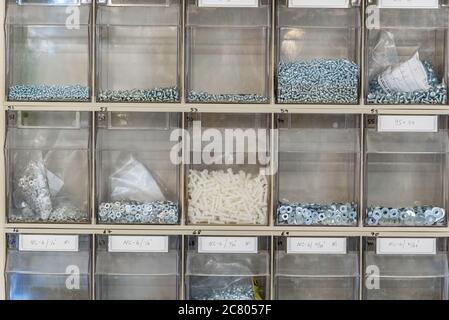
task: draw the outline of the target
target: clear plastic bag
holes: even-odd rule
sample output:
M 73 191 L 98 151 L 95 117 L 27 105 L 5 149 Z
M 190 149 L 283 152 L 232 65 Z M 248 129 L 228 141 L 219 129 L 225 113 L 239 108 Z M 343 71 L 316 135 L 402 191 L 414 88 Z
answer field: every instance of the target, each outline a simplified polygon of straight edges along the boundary
M 136 160 L 133 156 L 129 156 L 128 160 L 117 170 L 110 176 L 111 198 L 112 201 L 138 201 L 143 202 L 162 201 L 166 199 L 158 184 L 152 175 L 143 164 Z
M 35 216 L 39 219 L 46 220 L 48 219 L 53 209 L 52 205 L 50 188 L 48 182 L 47 175 L 47 171 L 44 165 L 41 151 L 28 151 L 25 156 L 18 159 L 18 166 L 20 174 L 15 179 L 14 202 L 17 207 L 22 209 L 28 218 Z
M 419 51 L 420 47 L 409 46 L 407 52 L 411 52 L 411 56 L 403 56 L 399 57 L 397 48 L 393 34 L 383 30 L 379 35 L 379 39 L 376 45 L 370 52 L 369 67 L 369 92 L 367 98 L 367 103 L 378 104 L 445 104 L 447 99 L 447 90 L 444 81 L 438 78 L 432 59 L 428 60 L 421 60 Z
M 14 138 L 14 147 L 12 153 L 15 173 L 12 188 L 12 207 L 9 213 L 10 221 L 15 222 L 84 222 L 88 221 L 87 209 L 88 205 L 88 188 L 89 188 L 87 151 L 84 147 L 84 139 L 88 135 L 81 134 L 76 130 L 63 130 L 57 131 L 45 129 L 21 129 L 10 133 Z
M 377 43 L 370 53 L 370 61 L 368 74 L 370 80 L 377 76 L 381 73 L 385 71 L 388 67 L 396 65 L 399 63 L 399 59 L 393 33 L 386 31 L 382 31 L 379 35 L 379 39 Z

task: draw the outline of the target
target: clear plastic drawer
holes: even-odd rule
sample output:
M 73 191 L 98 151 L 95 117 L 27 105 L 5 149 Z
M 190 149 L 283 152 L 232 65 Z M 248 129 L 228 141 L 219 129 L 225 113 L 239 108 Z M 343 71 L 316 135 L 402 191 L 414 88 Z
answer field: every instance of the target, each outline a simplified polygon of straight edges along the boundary
M 182 0 L 116 0 L 109 1 L 97 0 L 96 36 L 97 46 L 97 101 L 104 102 L 151 102 L 166 103 L 179 101 L 179 66 L 182 7 Z
M 90 221 L 90 146 L 91 114 L 87 112 L 37 111 L 9 111 L 7 115 L 6 160 L 7 199 L 7 214 L 9 222 L 72 223 L 86 223 Z
M 269 299 L 270 260 L 269 243 L 269 237 L 203 237 L 189 236 L 188 241 L 188 248 L 186 260 L 186 299 L 195 300 L 256 300 Z
M 317 1 L 300 2 L 287 0 L 279 0 L 277 4 L 277 103 L 315 104 L 357 104 L 359 99 L 359 85 L 361 52 L 361 10 L 360 1 L 346 1 L 346 6 L 338 7 Z
M 241 6 L 236 0 L 224 2 L 220 5 L 206 5 L 206 1 L 187 0 L 186 27 L 186 101 L 197 103 L 269 103 L 269 77 L 271 30 L 271 0 L 255 0 L 256 6 Z
M 187 144 L 185 152 L 186 158 L 186 181 L 188 208 L 188 223 L 206 225 L 267 225 L 270 188 L 270 116 L 262 114 L 223 114 L 201 113 L 187 117 Z
M 365 99 L 368 104 L 394 105 L 398 104 L 417 105 L 439 105 L 447 103 L 447 74 L 446 66 L 448 58 L 445 47 L 449 17 L 448 13 L 447 0 L 423 1 L 419 3 L 404 1 L 400 3 L 386 2 L 378 0 L 365 0 L 367 5 L 366 16 L 366 27 L 365 74 L 366 78 Z
M 360 116 L 354 115 L 334 114 L 330 115 L 318 114 L 314 115 L 298 114 L 285 115 L 281 114 L 276 116 L 279 130 L 279 165 L 277 177 L 278 184 L 277 195 L 278 200 L 275 215 L 276 225 L 299 225 L 356 226 L 358 221 L 359 202 L 360 156 L 361 149 L 360 140 Z
M 96 238 L 95 288 L 97 300 L 174 300 L 179 298 L 180 267 L 181 257 L 179 236 L 107 236 L 101 235 Z
M 6 298 L 10 300 L 86 300 L 90 299 L 91 256 L 91 235 L 37 235 L 7 234 L 6 281 Z
M 283 300 L 359 300 L 360 273 L 359 268 L 359 238 L 293 238 L 277 237 L 276 241 L 275 270 L 275 285 L 276 299 Z
M 448 120 L 446 116 L 392 116 L 370 116 L 366 118 L 365 136 L 365 225 L 372 226 L 445 226 L 447 219 L 446 214 L 448 194 L 447 189 L 447 165 L 448 137 L 447 126 Z
M 446 300 L 448 296 L 448 263 L 447 238 L 364 238 L 364 266 L 365 270 L 364 287 L 364 299 L 373 300 Z
M 64 0 L 60 1 L 48 0 L 6 0 L 6 94 L 9 101 L 65 101 L 82 102 L 91 100 L 91 63 L 90 50 L 92 5 L 90 0 Z
M 171 141 L 172 132 L 180 128 L 181 116 L 177 113 L 145 113 L 135 112 L 131 113 L 117 112 L 107 113 L 99 112 L 97 117 L 96 165 L 97 209 L 97 222 L 108 224 L 178 224 L 180 208 L 179 203 L 180 170 L 178 159 L 172 159 L 171 154 L 180 143 L 178 139 Z

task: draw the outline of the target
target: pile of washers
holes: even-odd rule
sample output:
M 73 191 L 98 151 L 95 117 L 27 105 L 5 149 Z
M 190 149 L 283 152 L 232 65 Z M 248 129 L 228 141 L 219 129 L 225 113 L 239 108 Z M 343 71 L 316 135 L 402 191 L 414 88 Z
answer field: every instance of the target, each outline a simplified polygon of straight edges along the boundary
M 417 206 L 412 208 L 400 208 L 378 207 L 372 207 L 367 210 L 366 224 L 371 226 L 376 225 L 397 225 L 420 226 L 443 225 L 445 218 L 445 211 L 443 208 L 432 206 Z
M 147 203 L 134 201 L 116 201 L 114 202 L 105 202 L 100 204 L 98 214 L 99 221 L 102 223 L 138 224 L 178 224 L 178 205 L 171 201 L 156 201 Z
M 278 207 L 277 212 L 277 223 L 283 225 L 322 225 L 351 226 L 357 224 L 357 205 L 354 203 L 333 203 L 325 205 L 310 203 L 294 203 L 290 204 L 281 202 Z

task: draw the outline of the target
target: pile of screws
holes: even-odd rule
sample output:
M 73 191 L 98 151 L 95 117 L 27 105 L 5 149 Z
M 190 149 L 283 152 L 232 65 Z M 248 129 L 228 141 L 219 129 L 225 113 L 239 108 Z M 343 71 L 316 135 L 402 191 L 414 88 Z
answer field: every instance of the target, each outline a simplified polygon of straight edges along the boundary
M 14 211 L 10 213 L 9 218 L 10 222 L 41 222 L 64 223 L 70 223 L 87 222 L 88 218 L 87 213 L 78 209 L 67 201 L 55 205 L 55 202 L 52 197 L 47 177 L 47 171 L 42 162 L 38 161 L 32 160 L 27 165 L 22 174 L 18 178 L 16 183 L 15 198 L 19 204 Z
M 315 59 L 308 62 L 296 62 L 290 63 L 280 62 L 278 68 L 278 103 L 285 103 L 316 104 L 318 103 L 327 104 L 356 104 L 358 101 L 358 87 L 359 69 L 357 64 L 346 59 Z
M 174 86 L 174 87 L 163 88 L 145 89 L 119 90 L 104 90 L 99 93 L 98 98 L 99 102 L 159 102 L 163 103 L 178 102 L 179 100 L 179 93 L 178 88 Z
M 68 101 L 72 102 L 85 101 L 89 101 L 89 88 L 81 85 L 16 85 L 9 88 L 9 93 L 8 98 L 12 101 Z
M 189 223 L 194 224 L 266 224 L 267 214 L 268 188 L 268 181 L 265 175 L 254 175 L 242 171 L 235 174 L 229 168 L 226 172 L 222 171 L 212 171 L 204 170 L 202 171 L 190 170 L 188 186 L 189 204 L 188 209 Z
M 277 212 L 277 218 L 278 224 L 285 225 L 324 225 L 347 226 L 357 225 L 357 205 L 354 203 L 333 203 L 329 205 L 324 205 L 309 203 L 296 203 L 290 204 L 281 202 L 278 207 Z
M 447 90 L 444 84 L 440 83 L 439 82 L 435 75 L 434 69 L 431 63 L 424 61 L 423 64 L 426 70 L 428 82 L 431 88 L 427 90 L 420 90 L 412 92 L 385 92 L 380 85 L 377 78 L 371 81 L 369 85 L 369 93 L 367 97 L 367 102 L 371 104 L 441 104 L 445 104 L 447 100 Z
M 115 202 L 105 202 L 100 204 L 98 209 L 99 209 L 98 215 L 100 223 L 134 224 L 178 224 L 178 208 L 177 204 L 171 201 L 156 201 L 147 203 L 134 201 L 117 201 Z
M 387 226 L 392 225 L 421 226 L 443 225 L 445 218 L 445 210 L 439 207 L 429 206 L 417 206 L 412 208 L 399 208 L 377 207 L 372 207 L 367 209 L 366 224 L 371 226 L 378 225 L 383 225 Z
M 256 300 L 253 287 L 251 283 L 243 284 L 241 282 L 231 285 L 226 288 L 217 288 L 211 287 L 206 290 L 202 288 L 202 290 L 192 290 L 190 299 L 195 300 L 252 300 Z
M 193 103 L 241 103 L 245 104 L 250 103 L 265 103 L 269 101 L 267 97 L 255 94 L 213 94 L 205 92 L 200 92 L 190 91 L 187 100 Z

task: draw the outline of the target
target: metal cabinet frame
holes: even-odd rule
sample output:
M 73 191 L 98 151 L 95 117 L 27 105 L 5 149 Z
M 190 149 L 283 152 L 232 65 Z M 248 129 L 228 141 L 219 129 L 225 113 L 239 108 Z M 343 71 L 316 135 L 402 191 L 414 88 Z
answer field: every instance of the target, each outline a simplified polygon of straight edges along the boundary
M 273 196 L 275 192 L 275 176 L 271 176 L 271 207 L 268 208 L 269 226 L 197 226 L 185 224 L 186 208 L 185 168 L 181 165 L 180 180 L 182 211 L 182 224 L 174 226 L 133 225 L 103 225 L 95 224 L 95 209 L 93 205 L 91 214 L 92 220 L 91 224 L 56 224 L 51 226 L 43 224 L 17 224 L 7 223 L 6 216 L 5 175 L 5 163 L 4 152 L 1 152 L 0 160 L 0 273 L 4 274 L 6 261 L 6 233 L 93 234 L 132 235 L 180 235 L 267 236 L 271 237 L 271 298 L 274 298 L 273 281 L 274 236 L 361 237 L 365 236 L 374 237 L 449 237 L 449 227 L 363 227 L 363 215 L 360 217 L 358 227 L 339 227 L 319 226 L 315 227 L 299 226 L 275 226 L 273 216 Z M 275 69 L 276 54 L 275 43 L 276 0 L 272 4 L 272 10 L 270 78 L 270 102 L 266 104 L 202 104 L 186 103 L 184 95 L 179 103 L 128 103 L 100 103 L 95 101 L 95 72 L 91 72 L 92 76 L 92 102 L 80 103 L 58 102 L 7 102 L 5 94 L 5 32 L 0 32 L 0 99 L 2 107 L 0 114 L 0 139 L 5 147 L 6 110 L 61 111 L 88 111 L 94 113 L 98 111 L 147 112 L 182 112 L 183 128 L 186 124 L 185 119 L 191 113 L 203 112 L 214 113 L 262 113 L 271 114 L 272 127 L 275 127 L 275 115 L 280 113 L 359 114 L 363 125 L 366 115 L 449 115 L 449 105 L 365 105 L 362 91 L 358 105 L 302 105 L 294 104 L 284 105 L 275 103 Z M 184 93 L 184 82 L 185 32 L 182 32 L 180 49 L 180 92 Z M 363 203 L 364 169 L 363 157 L 360 158 L 360 203 Z M 0 279 L 0 299 L 5 299 L 5 278 L 3 275 Z M 91 40 L 93 70 L 95 70 L 95 40 L 93 36 Z M 0 6 L 0 21 L 5 21 L 6 2 Z M 91 144 L 95 146 L 95 116 L 93 117 Z M 185 254 L 182 254 L 181 280 L 184 284 Z M 94 178 L 91 184 L 92 203 L 95 203 L 95 183 Z M 360 127 L 361 150 L 363 150 L 364 126 Z M 361 72 L 360 87 L 365 88 L 364 72 Z M 365 37 L 361 37 L 361 52 L 365 51 Z M 361 56 L 361 70 L 365 69 L 365 55 Z M 363 14 L 362 34 L 365 34 L 365 15 Z M 185 237 L 182 237 L 181 249 L 185 252 Z M 366 10 L 365 0 L 361 2 L 362 12 Z M 95 177 L 95 165 L 92 165 L 91 176 Z M 181 285 L 181 299 L 184 299 L 184 286 Z M 93 13 L 96 9 L 96 1 L 92 1 Z M 185 17 L 186 1 L 183 0 L 183 11 Z M 92 241 L 92 250 L 95 255 L 95 241 Z M 272 143 L 272 158 L 275 154 L 274 143 Z M 92 297 L 96 286 L 92 281 Z M 185 18 L 181 28 L 185 31 Z M 360 265 L 362 265 L 362 254 L 360 254 Z M 95 14 L 93 14 L 93 22 L 95 26 Z M 96 150 L 92 150 L 92 160 Z M 360 282 L 361 287 L 363 278 L 361 275 Z

